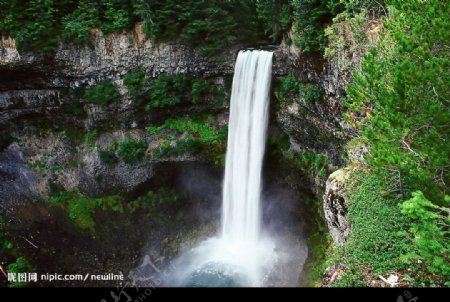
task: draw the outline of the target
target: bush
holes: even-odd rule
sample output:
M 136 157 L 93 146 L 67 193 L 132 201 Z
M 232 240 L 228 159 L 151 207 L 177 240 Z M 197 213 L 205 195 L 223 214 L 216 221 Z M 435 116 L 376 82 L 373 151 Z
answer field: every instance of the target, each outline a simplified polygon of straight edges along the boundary
M 148 144 L 145 140 L 138 140 L 140 141 L 128 139 L 119 144 L 118 149 L 118 154 L 122 159 L 125 162 L 131 164 L 141 160 L 144 158 L 146 150 L 147 150 Z
M 404 202 L 400 205 L 402 213 L 412 220 L 412 224 L 408 231 L 409 231 L 416 249 L 409 250 L 408 253 L 404 254 L 402 259 L 409 264 L 415 263 L 419 260 L 423 261 L 423 266 L 428 272 L 438 275 L 442 278 L 442 283 L 450 278 L 450 243 L 448 239 L 449 229 L 450 224 L 449 213 L 450 198 L 446 196 L 445 201 L 446 205 L 442 206 L 437 206 L 427 199 L 421 191 L 412 192 L 412 198 Z
M 151 82 L 150 98 L 150 102 L 145 106 L 146 110 L 157 108 L 161 108 L 173 106 L 179 104 L 182 100 L 185 95 L 187 85 L 186 80 L 186 76 L 181 75 L 177 75 L 169 76 L 164 74 L 159 76 Z
M 208 160 L 217 165 L 222 165 L 224 162 L 224 157 L 226 145 L 226 128 L 217 129 L 207 124 L 206 119 L 179 118 L 181 119 L 169 119 L 165 121 L 165 123 L 159 126 L 152 126 L 146 127 L 146 130 L 153 135 L 160 133 L 163 129 L 169 129 L 174 131 L 178 134 L 188 134 L 185 138 L 177 141 L 173 144 L 172 140 L 161 144 L 159 149 L 153 151 L 153 156 L 157 158 L 164 158 L 170 156 L 180 156 L 188 153 L 193 154 L 200 154 L 206 157 Z
M 98 8 L 89 1 L 84 0 L 80 0 L 77 9 L 62 18 L 62 25 L 63 29 L 62 34 L 63 39 L 69 42 L 79 43 L 83 43 L 88 40 L 91 29 L 99 23 Z
M 143 70 L 141 69 L 136 69 L 127 74 L 124 78 L 124 83 L 127 87 L 129 92 L 135 100 L 139 100 L 144 97 L 145 90 L 148 85 L 149 85 L 149 81 L 145 78 L 145 74 Z
M 35 272 L 35 269 L 33 265 L 24 257 L 18 257 L 14 263 L 10 263 L 7 267 L 7 271 L 8 273 L 12 273 L 16 275 L 19 273 L 30 273 Z M 13 282 L 9 284 L 9 287 L 17 288 L 18 287 L 22 287 L 26 286 L 27 282 Z
M 299 91 L 299 83 L 295 76 L 293 75 L 288 75 L 282 79 L 278 97 L 281 101 L 287 103 L 291 103 L 298 97 Z
M 300 92 L 300 96 L 302 101 L 305 103 L 313 103 L 322 100 L 323 96 L 323 92 L 320 86 L 316 84 L 308 83 L 299 83 L 299 87 L 298 88 Z
M 117 163 L 118 159 L 114 151 L 107 150 L 103 150 L 99 149 L 98 151 L 99 157 L 102 163 L 109 165 L 111 165 Z
M 102 82 L 90 87 L 85 88 L 84 96 L 87 101 L 94 104 L 104 106 L 111 104 L 111 103 L 119 101 L 121 96 L 119 91 L 116 85 L 110 80 L 106 80 Z

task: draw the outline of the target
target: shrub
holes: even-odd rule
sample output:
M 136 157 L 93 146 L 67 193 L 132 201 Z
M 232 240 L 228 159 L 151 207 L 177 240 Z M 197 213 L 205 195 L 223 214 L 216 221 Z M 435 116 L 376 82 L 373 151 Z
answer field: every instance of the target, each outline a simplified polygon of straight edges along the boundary
M 127 86 L 128 90 L 132 96 L 135 100 L 139 100 L 144 97 L 145 89 L 148 86 L 149 82 L 145 77 L 145 72 L 141 69 L 136 69 L 127 74 L 124 78 L 124 84 Z
M 35 271 L 35 269 L 33 265 L 24 257 L 18 257 L 15 262 L 11 263 L 7 266 L 7 269 L 8 273 L 12 273 L 17 275 L 19 273 L 30 273 Z M 9 284 L 9 287 L 17 288 L 18 287 L 22 287 L 26 286 L 27 282 L 13 282 Z
M 170 142 L 162 143 L 159 148 L 153 152 L 153 156 L 157 158 L 162 158 L 170 156 L 177 156 L 189 153 L 192 154 L 200 154 L 206 157 L 208 160 L 217 165 L 222 165 L 224 162 L 224 158 L 226 143 L 226 128 L 216 129 L 208 124 L 204 119 L 179 118 L 181 119 L 169 119 L 165 121 L 165 123 L 159 126 L 152 126 L 146 127 L 146 130 L 153 135 L 157 134 L 164 129 L 170 129 L 180 134 L 188 134 L 184 139 L 178 140 L 174 143 Z
M 150 98 L 150 102 L 145 106 L 146 110 L 157 108 L 161 108 L 173 106 L 179 104 L 182 100 L 185 95 L 187 85 L 186 80 L 186 76 L 180 75 L 174 75 L 170 76 L 164 74 L 159 76 L 151 82 Z
M 98 8 L 89 1 L 84 0 L 80 0 L 77 8 L 71 13 L 67 15 L 62 18 L 62 28 L 63 26 L 62 36 L 65 40 L 69 42 L 82 43 L 88 40 L 91 29 L 99 23 Z
M 299 88 L 301 100 L 306 103 L 312 103 L 320 101 L 323 97 L 323 92 L 319 85 L 310 83 L 299 83 L 298 90 Z
M 118 159 L 114 151 L 107 150 L 103 150 L 99 149 L 98 151 L 99 157 L 102 163 L 109 165 L 111 165 L 117 163 Z
M 87 101 L 94 104 L 105 106 L 117 101 L 119 101 L 121 96 L 119 91 L 116 85 L 110 80 L 106 80 L 102 82 L 90 87 L 85 88 L 84 96 Z
M 434 204 L 426 198 L 421 191 L 412 192 L 412 198 L 403 202 L 400 206 L 402 213 L 412 220 L 412 223 L 408 231 L 409 231 L 416 249 L 412 249 L 403 255 L 403 260 L 410 264 L 418 260 L 422 260 L 424 268 L 431 273 L 441 276 L 444 281 L 450 277 L 450 243 L 448 239 L 449 229 L 450 224 L 449 213 L 450 197 L 445 196 L 445 206 L 439 206 Z
M 122 158 L 124 162 L 131 164 L 141 160 L 144 158 L 146 150 L 147 150 L 148 144 L 145 140 L 138 140 L 140 141 L 128 139 L 119 144 L 118 149 L 118 155 Z
M 299 93 L 299 83 L 295 76 L 293 75 L 289 75 L 285 77 L 282 80 L 278 97 L 282 102 L 290 103 L 294 102 L 292 101 L 297 98 Z

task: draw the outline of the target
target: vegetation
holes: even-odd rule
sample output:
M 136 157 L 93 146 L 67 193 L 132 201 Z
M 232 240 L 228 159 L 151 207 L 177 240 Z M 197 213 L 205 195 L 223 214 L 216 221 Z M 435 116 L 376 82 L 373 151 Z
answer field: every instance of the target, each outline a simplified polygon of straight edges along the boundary
M 191 76 L 175 74 L 171 75 L 161 74 L 155 79 L 151 81 L 151 87 L 149 95 L 149 101 L 145 108 L 149 110 L 157 108 L 161 108 L 170 107 L 179 104 L 183 101 L 195 103 L 198 103 L 203 100 L 211 100 L 217 103 L 221 103 L 224 99 L 225 93 L 223 89 L 215 84 L 211 79 L 197 78 Z
M 449 26 L 448 18 L 449 6 L 440 1 L 429 1 L 425 4 L 418 2 L 389 1 L 391 18 L 384 20 L 385 29 L 382 40 L 367 55 L 362 63 L 361 72 L 355 73 L 355 83 L 347 88 L 348 99 L 346 103 L 350 111 L 347 116 L 349 121 L 370 143 L 371 153 L 369 163 L 379 175 L 396 174 L 395 189 L 404 197 L 408 197 L 412 191 L 419 189 L 431 200 L 439 204 L 443 199 L 443 193 L 447 185 L 446 180 L 450 179 L 448 142 L 450 138 L 448 127 L 450 116 L 448 101 L 450 94 L 447 84 L 450 80 L 450 74 L 446 71 L 450 65 L 447 43 L 450 39 L 450 31 L 442 29 Z
M 423 269 L 431 274 L 435 274 L 442 277 L 441 284 L 450 277 L 450 242 L 448 239 L 450 220 L 449 210 L 450 200 L 450 196 L 445 196 L 444 206 L 437 206 L 427 199 L 421 191 L 412 192 L 412 198 L 406 201 L 401 204 L 401 212 L 411 219 L 412 223 L 408 231 L 411 238 L 412 236 L 415 248 L 402 256 L 402 260 L 409 264 L 423 262 Z M 400 233 L 400 236 L 409 236 L 405 233 Z
M 131 94 L 135 101 L 141 101 L 144 97 L 145 99 L 145 94 L 146 90 L 149 85 L 149 81 L 146 79 L 144 71 L 141 69 L 136 69 L 127 74 L 124 78 L 124 83 L 127 87 L 130 94 Z
M 95 147 L 96 141 L 99 135 L 97 130 L 95 128 L 94 130 L 87 132 L 84 136 L 84 140 L 88 146 L 88 147 L 93 148 Z
M 87 41 L 92 28 L 100 28 L 107 33 L 131 28 L 136 21 L 140 20 L 144 21 L 143 30 L 148 38 L 157 41 L 181 38 L 184 44 L 196 49 L 200 53 L 212 59 L 219 59 L 222 52 L 226 47 L 235 44 L 254 45 L 262 41 L 279 43 L 294 23 L 294 42 L 305 51 L 319 51 L 323 49 L 325 42 L 323 30 L 325 25 L 330 22 L 334 15 L 343 10 L 354 12 L 359 5 L 369 6 L 379 1 L 350 1 L 352 4 L 343 4 L 338 0 L 238 0 L 222 1 L 218 0 L 202 1 L 192 0 L 184 1 L 182 5 L 176 0 L 65 0 L 61 1 L 51 0 L 34 0 L 30 1 L 8 0 L 0 0 L 0 9 L 4 14 L 0 15 L 0 28 L 15 37 L 19 47 L 47 52 L 56 50 L 59 37 L 69 42 L 82 43 Z
M 322 154 L 316 154 L 315 152 L 307 150 L 300 150 L 299 152 L 292 154 L 288 155 L 288 160 L 300 170 L 308 175 L 316 175 L 320 177 L 324 177 L 328 175 L 330 171 L 330 164 L 329 160 L 327 156 Z
M 321 100 L 323 96 L 323 92 L 319 85 L 311 83 L 302 83 L 298 81 L 294 75 L 288 75 L 281 80 L 279 91 L 277 95 L 278 99 L 283 102 L 287 103 L 291 103 L 298 98 L 304 104 L 313 103 L 317 102 Z
M 117 152 L 124 162 L 131 164 L 135 163 L 139 161 L 143 160 L 148 146 L 148 143 L 144 140 L 136 140 L 128 139 L 119 143 Z
M 120 93 L 116 85 L 110 80 L 105 80 L 93 86 L 87 87 L 84 92 L 84 98 L 89 102 L 97 105 L 106 106 L 112 103 L 120 100 Z
M 15 274 L 16 278 L 20 273 L 30 273 L 35 272 L 35 269 L 33 265 L 24 257 L 18 257 L 15 262 L 11 263 L 7 266 L 7 272 L 10 273 Z M 27 282 L 16 282 L 12 281 L 8 286 L 14 288 L 22 287 L 26 286 Z
M 169 119 L 163 124 L 159 126 L 150 126 L 145 129 L 153 135 L 162 133 L 163 129 L 170 129 L 179 135 L 188 134 L 179 140 L 169 134 L 161 137 L 165 140 L 160 145 L 159 149 L 153 151 L 153 156 L 157 158 L 162 158 L 172 156 L 177 156 L 187 154 L 200 154 L 206 157 L 208 160 L 217 165 L 222 165 L 224 160 L 226 137 L 226 128 L 215 129 L 207 123 L 207 119 L 201 117 L 196 119 L 191 118 Z
M 182 199 L 175 191 L 164 188 L 162 188 L 156 191 L 150 191 L 146 194 L 139 197 L 133 201 L 128 204 L 128 208 L 132 214 L 133 213 L 138 210 L 145 210 L 148 216 L 152 218 L 152 222 L 161 223 L 173 220 L 179 221 L 183 216 L 183 212 L 178 210 L 182 205 Z
M 100 157 L 101 162 L 107 165 L 111 165 L 117 163 L 118 159 L 114 151 L 112 150 L 106 150 L 98 149 L 99 159 Z
M 116 212 L 123 212 L 123 206 L 121 198 L 118 196 L 108 196 L 100 198 L 90 198 L 73 191 L 62 191 L 50 197 L 50 202 L 53 206 L 57 205 L 61 205 L 68 211 L 70 219 L 83 229 L 90 231 L 91 233 L 95 233 L 95 222 L 93 218 L 93 215 L 98 208 L 104 210 L 109 209 Z

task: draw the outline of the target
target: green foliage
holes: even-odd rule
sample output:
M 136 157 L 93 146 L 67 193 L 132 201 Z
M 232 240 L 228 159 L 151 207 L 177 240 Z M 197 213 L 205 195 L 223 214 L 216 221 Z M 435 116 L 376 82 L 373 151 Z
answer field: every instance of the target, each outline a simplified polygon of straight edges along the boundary
M 62 36 L 65 41 L 77 43 L 82 43 L 88 40 L 91 29 L 95 27 L 99 22 L 99 16 L 98 7 L 92 4 L 92 1 L 88 0 L 80 0 L 77 7 L 74 11 L 67 15 L 62 18 Z
M 119 91 L 116 85 L 110 80 L 106 80 L 93 86 L 87 87 L 84 92 L 84 98 L 90 103 L 98 105 L 105 106 L 115 102 L 119 101 L 121 96 Z
M 301 150 L 297 153 L 289 155 L 288 160 L 293 164 L 299 169 L 305 173 L 309 175 L 314 174 L 320 177 L 325 177 L 329 174 L 330 170 L 329 168 L 330 164 L 329 160 L 327 156 L 322 154 L 318 154 L 312 151 L 306 150 Z
M 84 136 L 84 140 L 88 146 L 88 147 L 93 148 L 95 147 L 96 141 L 99 135 L 97 130 L 95 128 L 94 130 L 87 132 Z
M 352 265 L 356 265 L 366 267 L 370 267 L 375 275 L 382 274 L 394 270 L 398 270 L 406 268 L 404 264 L 400 262 L 400 255 L 411 249 L 411 242 L 410 238 L 404 237 L 398 237 L 397 232 L 408 229 L 408 222 L 405 216 L 402 215 L 398 206 L 399 201 L 381 192 L 387 192 L 387 189 L 382 181 L 374 174 L 367 174 L 361 171 L 357 171 L 352 174 L 352 183 L 348 192 L 347 192 L 350 203 L 348 206 L 348 218 L 352 228 L 347 243 L 344 247 L 344 261 L 349 261 Z
M 294 32 L 295 34 L 293 40 L 294 44 L 299 47 L 305 52 L 322 52 L 326 44 L 326 39 L 324 33 L 324 27 L 326 23 L 330 22 L 332 18 L 336 13 L 339 8 L 339 5 L 335 5 L 334 1 L 322 0 L 293 0 L 292 2 L 294 19 Z
M 185 94 L 186 89 L 187 85 L 186 76 L 180 75 L 173 75 L 171 76 L 163 74 L 154 79 L 151 83 L 150 98 L 150 102 L 146 105 L 145 109 L 148 110 L 156 108 L 161 108 L 173 106 L 179 104 L 182 100 Z
M 14 0 L 0 0 L 0 10 L 2 13 L 0 16 L 0 27 L 2 31 L 10 33 L 15 39 L 18 46 L 22 49 L 30 50 L 31 49 L 37 49 L 44 52 L 57 50 L 57 37 L 54 33 L 59 31 L 57 22 L 58 16 L 58 11 L 56 8 L 56 1 L 52 0 L 32 0 L 28 1 Z
M 109 209 L 116 212 L 123 212 L 123 207 L 121 199 L 119 196 L 108 196 L 100 198 L 89 198 L 78 193 L 79 192 L 67 191 L 62 191 L 50 197 L 50 203 L 54 206 L 60 204 L 68 210 L 69 218 L 73 221 L 80 227 L 94 233 L 96 224 L 93 218 L 93 215 L 97 209 L 105 210 Z
M 146 213 L 152 221 L 157 224 L 163 224 L 172 221 L 180 221 L 183 217 L 183 212 L 179 210 L 183 205 L 181 197 L 174 191 L 170 189 L 162 188 L 155 191 L 150 191 L 128 204 L 128 210 L 132 213 L 139 211 L 145 211 Z
M 137 162 L 143 160 L 144 157 L 148 146 L 148 143 L 144 140 L 137 140 L 127 139 L 120 143 L 119 144 L 117 153 L 121 157 L 123 161 L 129 164 L 132 164 Z
M 279 42 L 281 39 L 283 34 L 287 32 L 291 25 L 293 16 L 292 15 L 292 8 L 291 1 L 285 0 L 255 0 L 256 10 L 257 16 L 259 21 L 261 22 L 264 29 L 264 33 L 270 37 L 273 42 Z
M 101 0 L 102 7 L 103 9 L 103 13 L 101 25 L 101 29 L 105 32 L 110 32 L 117 31 L 130 28 L 132 25 L 134 20 L 132 8 L 132 1 L 126 0 Z
M 100 157 L 101 162 L 105 164 L 110 165 L 117 163 L 118 159 L 114 151 L 108 150 L 104 150 L 98 149 L 99 159 Z
M 297 98 L 299 93 L 299 84 L 300 84 L 297 79 L 294 75 L 288 75 L 282 79 L 280 89 L 278 94 L 278 98 L 283 102 L 290 103 L 294 102 L 292 101 Z
M 424 196 L 422 192 L 419 191 L 412 193 L 412 198 L 406 201 L 401 204 L 401 212 L 413 221 L 409 230 L 408 230 L 413 238 L 413 242 L 416 248 L 403 255 L 403 260 L 410 264 L 414 261 L 421 260 L 425 269 L 431 273 L 442 276 L 443 282 L 450 277 L 450 263 L 449 259 L 450 251 L 450 242 L 448 239 L 450 222 L 449 213 L 450 198 L 446 196 L 445 201 L 446 205 L 442 206 L 435 205 Z
M 18 257 L 15 262 L 9 264 L 6 269 L 8 273 L 18 274 L 19 273 L 28 273 L 35 272 L 35 269 L 33 265 L 24 257 Z M 7 286 L 14 288 L 22 287 L 26 286 L 27 282 L 12 282 Z
M 94 0 L 90 1 L 84 0 L 32 0 L 28 1 L 12 0 L 0 0 L 0 27 L 3 32 L 11 34 L 15 38 L 18 45 L 21 49 L 32 50 L 44 52 L 55 51 L 58 45 L 58 37 L 62 37 L 64 40 L 77 43 L 86 42 L 89 36 L 90 31 L 93 27 L 100 26 L 103 31 L 108 32 L 130 28 L 136 20 L 132 4 L 137 1 L 133 0 Z
M 450 60 L 448 45 L 450 38 L 449 22 L 450 7 L 444 2 L 435 0 L 423 2 L 411 1 L 406 2 L 391 0 L 389 9 L 391 18 L 385 19 L 383 25 L 385 29 L 379 43 L 366 56 L 361 65 L 361 71 L 355 74 L 354 84 L 347 87 L 348 100 L 346 104 L 350 111 L 347 117 L 348 122 L 357 129 L 370 141 L 371 155 L 368 161 L 378 174 L 385 175 L 393 171 L 398 173 L 397 185 L 399 193 L 407 197 L 408 192 L 419 189 L 433 201 L 440 202 L 450 177 L 448 140 L 450 140 L 450 132 L 448 131 L 450 90 L 448 89 Z
M 350 72 L 355 63 L 354 56 L 361 57 L 368 49 L 371 43 L 369 37 L 370 27 L 369 29 L 370 22 L 368 12 L 365 10 L 360 10 L 362 11 L 351 18 L 347 12 L 339 14 L 333 19 L 333 23 L 325 29 L 325 33 L 328 43 L 325 49 L 324 57 L 330 59 L 333 64 L 338 64 L 341 71 Z
M 161 74 L 155 79 L 151 81 L 150 100 L 146 106 L 146 110 L 169 107 L 179 104 L 183 101 L 195 103 L 198 103 L 205 100 L 212 100 L 216 104 L 221 103 L 224 99 L 225 93 L 223 89 L 215 84 L 212 79 L 197 78 L 186 75 L 171 75 Z
M 305 103 L 313 103 L 322 100 L 323 96 L 323 92 L 320 86 L 316 84 L 310 83 L 299 83 L 299 88 L 301 100 Z
M 124 83 L 127 87 L 129 92 L 136 101 L 138 101 L 145 97 L 144 96 L 145 91 L 149 84 L 149 82 L 146 78 L 145 76 L 145 72 L 141 69 L 136 69 L 128 73 L 124 78 Z
M 63 111 L 66 113 L 71 114 L 76 117 L 80 117 L 81 118 L 86 116 L 86 113 L 84 109 L 83 104 L 80 103 L 82 102 L 76 101 L 72 101 L 63 105 Z
M 6 222 L 3 216 L 0 215 L 0 248 L 3 249 L 9 250 L 13 248 L 13 243 L 6 239 L 5 232 L 6 226 Z
M 300 101 L 304 104 L 312 103 L 320 101 L 323 97 L 323 92 L 319 85 L 312 83 L 300 83 L 294 75 L 288 75 L 282 79 L 281 84 L 279 90 L 277 94 L 277 98 L 281 101 L 289 104 L 300 97 Z
M 155 40 L 167 40 L 181 37 L 185 44 L 196 49 L 202 54 L 208 56 L 212 59 L 218 59 L 224 48 L 236 42 L 251 43 L 257 41 L 257 31 L 256 9 L 253 0 L 236 1 L 238 0 L 224 1 L 215 0 L 205 1 L 199 1 L 195 0 L 185 1 L 181 4 L 175 0 L 146 0 L 135 5 L 136 11 L 144 21 L 144 31 L 149 38 Z
M 179 118 L 181 119 L 169 119 L 165 121 L 165 123 L 159 126 L 152 126 L 146 127 L 146 130 L 153 135 L 160 133 L 163 129 L 170 129 L 180 135 L 187 134 L 183 139 L 174 141 L 173 137 L 168 137 L 171 139 L 160 144 L 160 148 L 153 151 L 153 156 L 157 158 L 163 158 L 171 156 L 177 156 L 187 154 L 202 154 L 209 160 L 215 164 L 219 165 L 223 164 L 224 160 L 226 137 L 227 132 L 225 127 L 217 129 L 207 124 L 207 122 L 203 119 Z

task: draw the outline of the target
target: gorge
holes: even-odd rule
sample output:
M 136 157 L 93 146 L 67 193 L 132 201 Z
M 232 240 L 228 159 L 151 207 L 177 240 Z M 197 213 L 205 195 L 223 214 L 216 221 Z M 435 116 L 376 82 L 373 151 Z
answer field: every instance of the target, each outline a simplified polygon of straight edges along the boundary
M 448 178 L 448 30 L 448 5 L 439 1 L 288 1 L 186 1 L 183 6 L 172 1 L 118 0 L 68 0 L 63 2 L 34 0 L 29 2 L 0 0 L 0 286 L 13 287 L 194 286 L 310 286 L 339 287 L 448 286 Z M 8 273 L 124 275 L 124 281 L 110 280 L 16 282 L 8 279 L 8 275 Z

